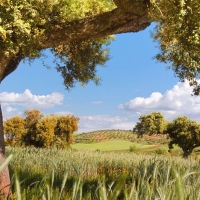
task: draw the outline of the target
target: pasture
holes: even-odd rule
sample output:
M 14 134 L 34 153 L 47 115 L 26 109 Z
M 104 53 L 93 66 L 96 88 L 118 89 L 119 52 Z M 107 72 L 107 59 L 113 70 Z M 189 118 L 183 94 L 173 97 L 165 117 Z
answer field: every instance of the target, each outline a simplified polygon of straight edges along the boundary
M 85 143 L 76 143 L 73 145 L 72 146 L 73 149 L 82 150 L 80 149 L 87 150 L 93 150 L 91 151 L 97 150 L 106 151 L 123 150 L 129 150 L 129 147 L 132 145 L 138 145 L 135 143 L 123 140 L 119 140 L 119 139 L 117 140 L 109 140 L 102 142 Z
M 81 137 L 79 134 L 79 143 L 75 143 L 70 149 L 60 149 L 52 148 L 46 149 L 29 147 L 25 148 L 17 147 L 6 147 L 7 155 L 14 155 L 9 164 L 10 173 L 12 178 L 12 186 L 13 196 L 9 199 L 26 200 L 26 199 L 35 200 L 41 199 L 48 200 L 137 200 L 141 199 L 164 200 L 189 200 L 200 199 L 200 194 L 199 190 L 200 186 L 200 158 L 197 156 L 190 156 L 189 159 L 183 159 L 180 154 L 170 154 L 167 151 L 167 143 L 161 138 L 154 138 L 155 144 L 149 138 L 145 139 L 137 140 L 130 137 L 131 141 L 122 139 L 121 137 L 110 138 L 105 140 L 106 135 L 104 132 L 104 139 L 98 142 L 94 140 L 90 141 L 86 139 L 87 143 L 81 143 Z M 176 148 L 174 152 L 178 151 L 180 153 L 180 149 Z
M 33 199 L 31 200 L 46 199 L 52 200 L 61 199 L 66 200 L 70 199 L 75 200 L 79 199 L 102 200 L 123 200 L 155 199 L 181 199 L 179 200 L 188 199 L 192 200 L 200 198 L 199 190 L 200 186 L 200 159 L 191 157 L 187 160 L 177 156 L 151 154 L 135 153 L 126 151 L 112 152 L 91 151 L 81 150 L 68 150 L 48 149 L 24 148 L 13 148 L 7 147 L 7 154 L 13 154 L 13 157 L 9 164 L 10 171 L 12 179 L 12 189 L 15 199 Z

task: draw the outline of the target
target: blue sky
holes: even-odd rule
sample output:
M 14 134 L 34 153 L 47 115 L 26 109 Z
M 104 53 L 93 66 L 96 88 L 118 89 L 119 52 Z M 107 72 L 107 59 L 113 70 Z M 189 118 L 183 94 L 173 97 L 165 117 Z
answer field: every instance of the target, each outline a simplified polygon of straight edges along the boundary
M 151 112 L 162 112 L 166 119 L 171 120 L 180 115 L 185 115 L 195 120 L 200 121 L 198 114 L 200 110 L 200 98 L 191 96 L 192 89 L 187 82 L 183 83 L 179 83 L 179 81 L 174 75 L 173 71 L 166 70 L 166 65 L 157 62 L 153 58 L 158 51 L 154 42 L 150 36 L 150 31 L 154 28 L 151 26 L 142 32 L 117 35 L 115 40 L 110 46 L 110 51 L 111 59 L 107 62 L 106 67 L 98 67 L 98 74 L 101 78 L 101 84 L 98 86 L 91 82 L 83 88 L 78 84 L 74 88 L 69 91 L 65 90 L 62 78 L 53 67 L 52 56 L 48 53 L 48 57 L 44 61 L 53 68 L 48 69 L 43 66 L 41 60 L 37 59 L 30 65 L 26 62 L 19 65 L 18 69 L 6 78 L 1 84 L 0 97 L 2 105 L 4 120 L 9 117 L 17 115 L 23 116 L 24 109 L 39 109 L 45 114 L 72 114 L 80 118 L 79 127 L 79 132 L 87 132 L 96 130 L 111 129 L 125 129 L 129 130 L 133 128 L 138 119 L 141 114 L 147 114 Z

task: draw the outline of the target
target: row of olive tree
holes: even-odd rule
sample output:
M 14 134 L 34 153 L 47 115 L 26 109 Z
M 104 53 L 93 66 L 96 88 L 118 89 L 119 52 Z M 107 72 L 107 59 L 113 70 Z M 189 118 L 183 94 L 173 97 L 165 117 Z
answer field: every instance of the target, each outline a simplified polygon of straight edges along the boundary
M 15 116 L 8 119 L 4 122 L 4 127 L 5 141 L 7 145 L 29 146 L 32 145 L 36 147 L 48 147 L 53 146 L 65 148 L 73 143 L 73 133 L 78 130 L 78 124 L 79 118 L 74 117 L 69 115 L 65 116 L 51 115 L 44 116 L 39 110 L 25 110 L 24 115 L 25 113 L 25 119 L 19 116 Z
M 166 134 L 170 137 L 169 150 L 173 149 L 173 145 L 178 145 L 183 151 L 183 157 L 187 158 L 192 152 L 195 148 L 200 146 L 200 123 L 195 122 L 197 121 L 192 120 L 185 116 L 182 116 L 178 117 L 171 122 L 168 121 L 164 119 L 163 115 L 159 112 L 153 112 L 148 115 L 141 115 L 139 119 L 139 123 L 138 121 L 133 129 L 133 132 L 137 134 L 139 138 L 143 136 L 143 134 L 153 135 L 151 134 Z

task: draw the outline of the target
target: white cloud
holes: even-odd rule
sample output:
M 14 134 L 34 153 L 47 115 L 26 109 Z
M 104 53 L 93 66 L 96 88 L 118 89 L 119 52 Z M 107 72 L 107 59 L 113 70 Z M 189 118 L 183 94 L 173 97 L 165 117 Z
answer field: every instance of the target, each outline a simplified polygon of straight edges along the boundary
M 162 97 L 162 94 L 158 92 L 155 92 L 151 94 L 150 97 L 146 98 L 138 97 L 124 104 L 121 104 L 117 107 L 120 109 L 130 109 L 137 108 L 138 110 L 145 105 L 146 106 L 149 108 L 151 108 L 155 107 L 156 103 L 158 103 Z
M 5 109 L 5 110 L 7 113 L 11 113 L 17 110 L 17 109 L 10 106 L 7 106 Z
M 56 115 L 66 115 L 64 116 L 69 115 L 73 115 L 73 113 L 68 111 L 58 111 L 60 112 L 55 112 Z
M 76 116 L 80 118 L 79 127 L 78 132 L 86 132 L 98 130 L 115 129 L 132 130 L 136 122 L 141 114 L 148 114 L 151 112 L 160 112 L 164 115 L 166 119 L 172 120 L 178 116 L 186 115 L 190 118 L 200 122 L 200 96 L 191 96 L 193 88 L 189 86 L 188 82 L 182 83 L 179 82 L 172 88 L 164 93 L 157 92 L 153 92 L 149 97 L 137 97 L 125 103 L 119 105 L 118 108 L 121 109 L 120 113 L 123 114 L 118 116 L 106 115 Z M 6 92 L 0 93 L 0 100 L 2 104 L 3 112 L 4 119 L 11 116 L 20 114 L 21 107 L 24 107 L 24 109 L 35 109 L 33 108 L 44 109 L 53 108 L 54 106 L 63 104 L 64 96 L 60 93 L 53 93 L 46 95 L 36 95 L 32 94 L 30 90 L 26 89 L 23 93 L 8 93 Z M 66 115 L 74 113 L 66 111 L 57 112 L 56 114 Z M 95 104 L 100 104 L 104 102 L 99 101 L 93 102 L 91 103 Z
M 56 105 L 61 105 L 63 101 L 64 97 L 63 94 L 55 92 L 52 93 L 47 95 L 33 95 L 29 89 L 26 89 L 22 94 L 18 93 L 10 92 L 12 93 L 4 92 L 0 93 L 0 100 L 3 106 L 18 105 L 23 106 L 27 109 L 31 109 L 35 108 L 42 109 L 46 109 L 54 107 Z
M 199 117 L 200 109 L 200 96 L 191 96 L 193 88 L 189 86 L 188 82 L 178 82 L 172 89 L 167 91 L 163 94 L 162 94 L 158 92 L 154 92 L 148 97 L 147 98 L 139 97 L 133 99 L 128 102 L 119 105 L 118 108 L 124 110 L 133 111 L 138 114 L 147 114 L 155 111 L 163 113 L 164 116 L 169 119 L 173 119 L 178 116 L 182 116 L 185 115 L 192 119 L 194 119 L 198 121 L 200 121 L 200 115 Z
M 131 127 L 128 121 L 128 118 L 124 117 L 117 116 L 101 115 L 95 115 L 93 116 L 80 116 L 79 128 L 78 132 L 88 132 L 98 130 L 118 129 L 128 129 L 126 130 L 132 129 L 134 124 L 132 122 L 132 126 Z M 125 126 L 127 123 L 127 127 Z
M 18 110 L 17 108 L 9 106 L 5 106 L 3 107 L 2 108 L 3 120 L 7 120 L 5 119 L 15 116 L 21 116 L 23 113 Z
M 132 130 L 135 125 L 135 122 L 131 122 L 127 121 L 128 122 L 123 122 L 114 124 L 110 126 L 111 129 L 115 129 L 126 130 Z

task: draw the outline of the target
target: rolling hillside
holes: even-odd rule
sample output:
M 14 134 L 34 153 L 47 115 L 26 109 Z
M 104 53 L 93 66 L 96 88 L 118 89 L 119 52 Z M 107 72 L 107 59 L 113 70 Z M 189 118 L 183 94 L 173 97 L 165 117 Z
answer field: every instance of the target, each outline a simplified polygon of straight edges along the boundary
M 122 130 L 99 130 L 101 131 L 96 131 L 92 132 L 84 133 L 76 135 L 75 136 L 75 143 L 85 143 L 98 142 L 110 140 L 116 139 L 120 139 L 130 141 L 134 141 L 137 137 L 132 131 Z
M 154 135 L 152 136 L 144 135 L 143 138 L 137 138 L 137 135 L 135 134 L 130 130 L 99 130 L 101 131 L 97 131 L 79 134 L 75 134 L 75 143 L 93 143 L 111 140 L 123 140 L 127 141 L 132 142 L 143 144 L 166 144 L 168 141 L 165 135 Z

